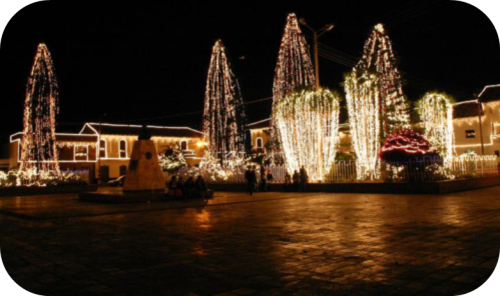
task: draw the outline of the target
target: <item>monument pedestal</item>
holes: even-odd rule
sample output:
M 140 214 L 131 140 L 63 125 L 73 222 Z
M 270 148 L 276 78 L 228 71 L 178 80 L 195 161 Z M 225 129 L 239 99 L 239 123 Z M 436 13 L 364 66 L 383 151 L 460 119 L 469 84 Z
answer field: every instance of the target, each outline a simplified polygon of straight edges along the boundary
M 159 164 L 158 156 L 153 140 L 138 140 L 134 144 L 128 170 L 123 188 L 124 192 L 149 191 L 165 191 L 166 187 L 165 182 L 161 168 Z

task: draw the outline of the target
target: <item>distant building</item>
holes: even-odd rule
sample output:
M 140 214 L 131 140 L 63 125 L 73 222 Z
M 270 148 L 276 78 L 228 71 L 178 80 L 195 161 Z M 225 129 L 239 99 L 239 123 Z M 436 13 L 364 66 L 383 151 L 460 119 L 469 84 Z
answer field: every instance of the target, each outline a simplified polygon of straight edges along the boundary
M 56 143 L 58 150 L 61 170 L 89 170 L 90 180 L 95 179 L 100 166 L 103 172 L 103 179 L 116 178 L 126 174 L 134 141 L 136 141 L 142 126 L 138 125 L 126 125 L 102 123 L 86 123 L 79 134 L 61 133 L 56 133 Z M 197 145 L 203 141 L 203 133 L 187 127 L 146 126 L 151 134 L 158 153 L 162 153 L 176 145 L 180 148 L 190 167 L 199 164 L 203 153 L 203 145 Z M 10 141 L 9 165 L 10 169 L 19 167 L 20 152 L 23 133 L 18 133 L 11 136 Z
M 482 144 L 484 147 L 484 155 L 496 155 L 500 157 L 500 85 L 494 85 L 492 86 L 487 86 L 481 93 L 476 100 L 461 102 L 454 105 L 454 117 L 453 121 L 455 136 L 455 147 L 457 155 L 468 153 L 482 154 Z M 483 144 L 481 142 L 481 137 L 480 120 L 481 122 Z

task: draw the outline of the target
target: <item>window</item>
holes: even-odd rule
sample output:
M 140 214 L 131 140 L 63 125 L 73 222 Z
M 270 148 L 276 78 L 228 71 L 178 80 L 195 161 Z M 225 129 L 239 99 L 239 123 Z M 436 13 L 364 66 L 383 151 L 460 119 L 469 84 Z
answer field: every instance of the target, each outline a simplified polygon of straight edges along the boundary
M 106 140 L 102 139 L 100 140 L 99 149 L 99 157 L 101 158 L 105 158 L 107 157 L 107 153 L 106 151 L 107 147 L 107 143 Z
M 127 158 L 127 144 L 125 140 L 120 140 L 119 143 L 119 158 Z
M 181 150 L 184 151 L 188 150 L 188 148 L 187 141 L 182 141 L 181 144 Z
M 496 156 L 499 157 L 500 157 L 500 151 L 496 150 L 495 153 Z
M 466 138 L 474 138 L 476 137 L 475 130 L 466 130 L 465 134 Z
M 261 138 L 257 138 L 256 141 L 256 145 L 258 149 L 263 148 L 263 139 Z
M 79 161 L 87 161 L 88 159 L 88 146 L 75 146 L 74 149 L 74 160 Z

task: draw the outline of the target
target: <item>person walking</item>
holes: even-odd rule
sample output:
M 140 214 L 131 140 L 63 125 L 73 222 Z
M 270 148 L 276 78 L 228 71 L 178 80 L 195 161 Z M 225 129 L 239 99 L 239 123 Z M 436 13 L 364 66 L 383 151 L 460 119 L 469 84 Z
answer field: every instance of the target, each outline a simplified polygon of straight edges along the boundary
M 307 190 L 308 177 L 307 172 L 304 167 L 303 165 L 300 170 L 300 191 L 302 192 L 306 192 Z
M 251 166 L 248 166 L 248 168 L 245 173 L 245 178 L 247 181 L 248 187 L 248 191 L 251 197 L 252 196 L 255 189 L 256 177 L 255 170 L 253 170 Z

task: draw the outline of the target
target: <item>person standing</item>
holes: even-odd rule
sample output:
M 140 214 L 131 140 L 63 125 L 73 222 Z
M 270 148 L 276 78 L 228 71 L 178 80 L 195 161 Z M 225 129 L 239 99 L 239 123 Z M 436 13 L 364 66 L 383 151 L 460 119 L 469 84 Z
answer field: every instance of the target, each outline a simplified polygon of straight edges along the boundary
M 292 191 L 291 188 L 291 177 L 289 173 L 287 172 L 289 171 L 287 171 L 284 178 L 284 190 L 285 192 L 289 192 Z
M 307 172 L 304 167 L 303 165 L 300 170 L 300 191 L 302 192 L 306 192 L 307 190 L 308 177 Z
M 253 170 L 249 165 L 248 168 L 245 173 L 245 178 L 247 181 L 248 187 L 248 191 L 251 197 L 252 196 L 255 189 L 256 177 L 255 170 Z
M 300 180 L 300 176 L 296 169 L 292 175 L 293 187 L 293 191 L 298 192 L 299 190 Z

